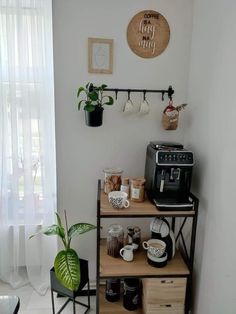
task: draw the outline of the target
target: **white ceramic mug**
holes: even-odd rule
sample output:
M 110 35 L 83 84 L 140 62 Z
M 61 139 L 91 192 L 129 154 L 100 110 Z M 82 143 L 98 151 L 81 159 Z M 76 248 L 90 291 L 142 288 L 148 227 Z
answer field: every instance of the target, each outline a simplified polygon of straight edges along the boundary
M 166 247 L 166 243 L 164 241 L 157 239 L 151 239 L 147 241 L 144 241 L 142 244 L 144 249 L 148 251 L 148 253 L 154 257 L 160 257 L 164 254 Z
M 111 203 L 112 207 L 117 208 L 128 208 L 130 204 L 128 200 L 127 201 L 128 194 L 122 191 L 113 191 L 109 193 L 108 196 L 109 203 Z
M 129 99 L 128 99 L 125 104 L 123 108 L 123 112 L 126 113 L 132 113 L 134 111 L 134 107 L 133 102 Z
M 132 261 L 133 259 L 133 246 L 131 245 L 127 245 L 125 246 L 120 250 L 120 254 L 123 259 L 123 260 L 128 261 Z
M 150 110 L 149 104 L 146 99 L 142 101 L 139 108 L 139 113 L 142 114 L 148 114 Z

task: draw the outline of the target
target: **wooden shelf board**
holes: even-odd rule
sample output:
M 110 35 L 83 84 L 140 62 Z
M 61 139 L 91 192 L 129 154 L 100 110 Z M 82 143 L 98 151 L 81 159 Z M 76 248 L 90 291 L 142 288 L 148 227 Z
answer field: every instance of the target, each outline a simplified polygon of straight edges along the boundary
M 138 314 L 142 314 L 142 309 L 139 309 L 131 312 L 127 310 L 123 307 L 122 300 L 122 299 L 117 302 L 108 302 L 105 298 L 105 289 L 104 287 L 100 287 L 100 294 L 99 292 L 100 301 L 99 299 L 100 307 L 99 314 L 112 314 L 110 313 L 119 314 L 131 313 Z
M 196 215 L 194 210 L 190 211 L 161 211 L 156 208 L 156 206 L 146 199 L 144 202 L 134 202 L 130 200 L 130 207 L 126 209 L 116 209 L 112 207 L 108 200 L 108 196 L 103 192 L 105 191 L 101 191 L 101 204 L 100 215 L 105 217 L 108 216 L 118 216 L 122 217 L 137 216 L 144 217 L 151 216 L 149 217 L 158 216 L 163 217 L 163 216 L 167 217 L 174 216 L 179 216 L 184 217 L 188 216 L 192 216 Z
M 144 277 L 153 276 L 151 277 L 160 276 L 185 276 L 189 274 L 189 270 L 182 258 L 181 253 L 177 252 L 172 260 L 168 262 L 166 266 L 162 268 L 157 268 L 149 265 L 147 261 L 146 255 L 146 251 L 143 249 L 135 253 L 133 262 L 127 262 L 121 258 L 115 258 L 108 255 L 107 254 L 106 240 L 102 239 L 100 246 L 100 277 L 106 278 L 113 277 L 122 277 L 131 276 Z

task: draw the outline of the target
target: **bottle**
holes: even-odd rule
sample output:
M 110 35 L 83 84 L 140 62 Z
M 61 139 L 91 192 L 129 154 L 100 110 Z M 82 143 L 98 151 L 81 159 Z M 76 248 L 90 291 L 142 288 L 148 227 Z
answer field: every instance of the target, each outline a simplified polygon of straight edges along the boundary
M 120 191 L 124 191 L 123 192 L 127 193 L 129 199 L 130 195 L 130 189 L 129 182 L 129 178 L 122 178 L 121 182 Z

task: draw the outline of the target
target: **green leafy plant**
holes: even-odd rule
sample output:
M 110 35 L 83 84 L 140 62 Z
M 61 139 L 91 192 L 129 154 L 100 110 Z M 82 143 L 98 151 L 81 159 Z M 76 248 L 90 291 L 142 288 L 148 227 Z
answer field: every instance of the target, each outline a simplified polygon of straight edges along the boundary
M 54 266 L 55 274 L 57 278 L 62 285 L 70 290 L 75 291 L 79 288 L 80 282 L 80 263 L 79 258 L 75 250 L 70 247 L 72 238 L 77 235 L 80 235 L 96 228 L 97 227 L 93 225 L 88 223 L 79 223 L 75 224 L 68 228 L 66 212 L 65 213 L 65 228 L 62 224 L 60 216 L 56 213 L 57 220 L 57 224 L 54 224 L 34 235 L 30 236 L 30 239 L 35 236 L 39 234 L 43 234 L 49 236 L 56 235 L 61 239 L 64 246 L 64 250 L 60 251 L 56 256 L 54 262 Z
M 80 100 L 78 104 L 78 110 L 82 109 L 81 108 L 81 105 L 84 104 L 84 110 L 91 112 L 95 110 L 96 106 L 101 108 L 105 105 L 113 105 L 114 101 L 112 97 L 110 96 L 104 95 L 104 90 L 106 89 L 107 85 L 103 84 L 100 86 L 94 86 L 91 82 L 87 83 L 85 87 L 79 87 L 77 94 L 77 98 L 79 98 L 83 94 L 85 95 L 85 99 Z

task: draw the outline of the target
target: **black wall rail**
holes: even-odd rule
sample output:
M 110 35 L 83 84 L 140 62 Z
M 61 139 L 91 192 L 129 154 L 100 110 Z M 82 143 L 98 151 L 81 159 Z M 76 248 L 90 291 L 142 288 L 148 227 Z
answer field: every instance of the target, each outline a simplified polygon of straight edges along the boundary
M 145 96 L 147 92 L 148 93 L 161 93 L 162 95 L 162 101 L 164 101 L 164 97 L 166 93 L 171 101 L 174 93 L 172 86 L 168 86 L 170 87 L 166 90 L 158 90 L 140 89 L 130 89 L 112 88 L 107 88 L 104 90 L 109 91 L 115 92 L 115 93 L 116 100 L 119 92 L 127 92 L 128 94 L 137 92 L 144 93 Z

